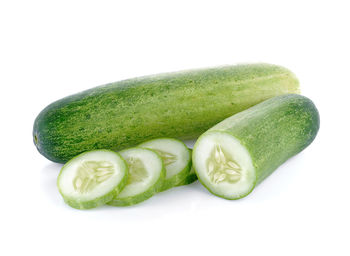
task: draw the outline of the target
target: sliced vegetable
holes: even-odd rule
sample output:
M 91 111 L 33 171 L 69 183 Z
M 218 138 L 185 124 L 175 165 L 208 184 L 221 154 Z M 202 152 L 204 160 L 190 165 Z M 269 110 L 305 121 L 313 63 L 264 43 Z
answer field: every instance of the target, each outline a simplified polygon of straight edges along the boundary
M 268 100 L 226 119 L 210 129 L 199 138 L 194 147 L 193 154 L 193 164 L 199 180 L 209 191 L 218 196 L 228 199 L 239 199 L 249 194 L 257 184 L 261 182 L 288 159 L 306 148 L 314 139 L 319 129 L 319 115 L 317 109 L 310 99 L 299 95 L 291 95 L 279 96 Z
M 79 155 L 67 162 L 62 168 L 58 177 L 57 184 L 59 190 L 65 202 L 72 207 L 79 209 L 87 209 L 96 207 L 105 204 L 118 194 L 124 187 L 127 180 L 128 168 L 125 162 L 119 154 L 115 152 L 107 150 L 96 150 L 94 151 L 86 152 Z
M 164 183 L 161 190 L 163 191 L 172 187 L 179 185 L 186 177 L 190 171 L 191 163 L 191 152 L 184 143 L 178 140 L 170 138 L 160 138 L 152 140 L 143 143 L 139 145 L 139 147 L 148 148 L 153 150 L 157 152 L 161 157 L 165 166 L 166 171 L 166 175 Z
M 191 165 L 191 167 L 190 171 L 185 178 L 178 186 L 187 185 L 192 183 L 196 181 L 197 180 L 198 180 L 197 176 L 193 167 L 193 165 Z M 192 157 L 192 149 L 189 149 L 191 153 L 191 159 Z
M 177 186 L 188 185 L 196 181 L 197 180 L 198 180 L 197 176 L 194 170 L 193 166 L 192 164 L 190 171 L 183 181 Z
M 129 174 L 127 183 L 123 190 L 108 203 L 109 205 L 118 206 L 127 206 L 139 203 L 151 197 L 161 189 L 165 176 L 165 170 L 162 159 L 158 154 L 151 150 L 143 148 L 136 148 L 136 147 L 121 151 L 120 154 L 127 162 L 129 169 Z

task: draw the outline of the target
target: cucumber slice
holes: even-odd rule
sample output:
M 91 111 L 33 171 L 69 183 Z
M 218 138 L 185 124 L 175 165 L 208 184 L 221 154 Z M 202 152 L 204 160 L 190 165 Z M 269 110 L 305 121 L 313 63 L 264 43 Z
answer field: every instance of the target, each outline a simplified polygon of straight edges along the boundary
M 129 174 L 126 186 L 121 192 L 109 202 L 106 204 L 114 206 L 127 206 L 139 203 L 151 197 L 159 191 L 163 184 L 165 176 L 165 169 L 161 157 L 153 151 L 148 149 L 135 147 L 121 151 L 120 154 L 127 162 L 129 169 Z
M 190 184 L 196 181 L 197 180 L 198 180 L 197 176 L 194 169 L 194 168 L 192 163 L 191 168 L 189 172 L 185 178 L 178 186 L 181 186 Z M 192 149 L 189 149 L 191 153 L 192 156 Z
M 57 180 L 57 185 L 60 193 L 67 204 L 74 208 L 81 209 L 87 209 L 96 207 L 105 204 L 117 195 L 124 187 L 127 180 L 128 168 L 123 158 L 116 152 L 108 150 L 96 150 L 83 153 L 77 156 L 66 163 L 61 170 Z
M 155 151 L 160 155 L 163 160 L 165 167 L 166 171 L 166 175 L 161 191 L 165 190 L 178 185 L 185 179 L 188 174 L 190 170 L 191 164 L 191 152 L 184 143 L 176 139 L 170 138 L 160 138 L 152 140 L 143 143 L 139 145 L 140 147 L 147 148 L 151 149 Z
M 183 181 L 177 186 L 179 186 L 188 185 L 196 181 L 197 180 L 198 180 L 197 176 L 193 167 L 193 166 L 192 164 L 190 171 Z

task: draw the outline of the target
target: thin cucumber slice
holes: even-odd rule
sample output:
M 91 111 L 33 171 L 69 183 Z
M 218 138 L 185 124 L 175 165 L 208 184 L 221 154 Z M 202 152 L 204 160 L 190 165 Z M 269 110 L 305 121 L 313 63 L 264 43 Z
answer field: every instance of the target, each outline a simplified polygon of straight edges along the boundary
M 193 166 L 192 164 L 190 171 L 183 181 L 177 186 L 179 186 L 188 185 L 198 180 L 197 176 L 193 167 Z
M 211 192 L 215 195 L 228 199 L 237 199 L 249 194 L 252 189 L 254 188 L 256 179 L 254 166 L 248 151 L 236 138 L 229 134 L 220 132 L 210 132 L 199 138 L 194 147 L 193 162 L 197 176 L 201 183 Z
M 190 170 L 191 164 L 191 152 L 184 143 L 176 139 L 170 138 L 160 138 L 152 140 L 143 143 L 139 145 L 140 147 L 147 148 L 151 149 L 155 151 L 160 155 L 163 160 L 165 166 L 166 172 L 166 176 L 161 191 L 165 190 L 178 185 L 185 179 L 188 174 Z
M 108 150 L 96 150 L 83 153 L 77 156 L 66 163 L 61 170 L 57 180 L 57 185 L 60 193 L 67 204 L 74 208 L 81 209 L 88 209 L 103 205 L 115 197 L 123 189 L 126 184 L 128 173 L 128 168 L 126 163 L 122 157 L 116 152 Z
M 165 169 L 161 157 L 153 151 L 148 149 L 135 147 L 121 151 L 120 153 L 127 163 L 129 168 L 129 174 L 127 183 L 123 190 L 107 204 L 114 206 L 127 206 L 139 203 L 151 197 L 159 191 L 163 184 L 165 176 Z
M 192 163 L 191 168 L 189 172 L 185 178 L 178 186 L 181 186 L 190 184 L 196 181 L 197 180 L 198 180 L 197 176 L 194 169 L 194 168 Z M 191 153 L 192 156 L 192 149 L 189 149 Z

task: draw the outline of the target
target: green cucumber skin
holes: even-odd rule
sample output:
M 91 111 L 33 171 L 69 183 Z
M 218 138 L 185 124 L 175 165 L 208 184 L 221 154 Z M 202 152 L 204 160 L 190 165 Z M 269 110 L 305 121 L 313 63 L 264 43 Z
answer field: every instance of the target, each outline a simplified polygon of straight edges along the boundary
M 201 136 L 211 132 L 223 132 L 232 135 L 240 141 L 242 145 L 246 147 L 252 159 L 256 174 L 255 186 L 260 183 L 288 159 L 305 149 L 315 138 L 319 130 L 320 122 L 318 110 L 311 100 L 303 96 L 294 94 L 289 94 L 275 97 L 267 100 L 248 109 L 230 117 L 217 124 Z M 253 189 L 248 194 L 241 196 L 243 197 L 249 194 Z
M 104 205 L 115 197 L 122 191 L 125 186 L 127 182 L 128 176 L 128 167 L 126 161 L 122 158 L 120 154 L 112 151 L 114 153 L 118 155 L 124 163 L 124 166 L 125 174 L 123 178 L 114 190 L 104 195 L 93 200 L 88 201 L 84 202 L 79 202 L 75 199 L 73 199 L 69 197 L 64 196 L 60 189 L 58 181 L 61 174 L 63 170 L 64 166 L 63 166 L 57 179 L 57 186 L 60 193 L 63 198 L 64 202 L 73 208 L 83 210 L 94 208 Z M 81 154 L 71 159 L 72 160 L 81 155 Z M 84 152 L 83 154 L 88 153 L 90 152 L 88 150 L 88 152 Z M 111 150 L 102 150 L 108 152 Z
M 194 170 L 193 164 L 191 162 L 191 166 L 190 170 L 185 178 L 181 183 L 176 186 L 179 186 L 188 185 L 196 181 L 197 180 L 198 180 L 197 176 Z M 193 150 L 189 148 L 190 152 L 191 152 L 191 156 L 192 156 L 192 152 Z
M 188 165 L 180 172 L 169 179 L 165 180 L 164 181 L 163 185 L 160 190 L 160 192 L 164 191 L 177 186 L 181 185 L 183 181 L 187 178 L 189 172 L 192 164 L 191 161 L 190 161 Z
M 34 123 L 33 134 L 34 142 L 39 152 L 47 158 L 55 162 L 64 163 L 81 152 L 104 148 L 115 150 L 119 150 L 136 145 L 144 141 L 159 137 L 195 138 L 220 121 L 269 98 L 282 94 L 299 92 L 299 83 L 293 73 L 283 67 L 267 64 L 244 64 L 246 65 L 227 66 L 163 74 L 131 79 L 96 87 L 64 98 L 49 105 L 38 115 Z
M 196 181 L 197 179 L 198 181 L 198 178 L 196 174 L 195 173 L 193 174 L 189 174 L 181 183 L 176 186 L 179 186 L 188 185 Z

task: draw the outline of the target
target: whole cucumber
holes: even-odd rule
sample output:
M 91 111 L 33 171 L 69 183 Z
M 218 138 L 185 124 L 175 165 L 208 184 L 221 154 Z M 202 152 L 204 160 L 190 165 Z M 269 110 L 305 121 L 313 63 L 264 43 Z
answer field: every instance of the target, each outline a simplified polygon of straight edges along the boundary
M 269 98 L 282 94 L 299 92 L 299 83 L 293 73 L 280 66 L 265 64 L 246 64 L 244 65 L 227 66 L 163 74 L 131 79 L 96 87 L 62 99 L 55 102 L 46 107 L 37 117 L 34 124 L 33 135 L 34 143 L 41 154 L 52 161 L 63 163 L 82 152 L 100 148 L 117 150 L 136 145 L 144 141 L 159 137 L 173 137 L 185 139 L 197 137 L 213 125 L 230 116 Z

